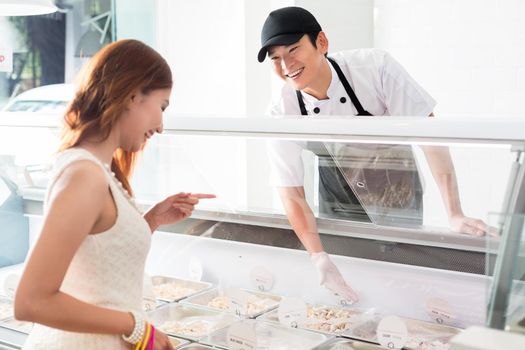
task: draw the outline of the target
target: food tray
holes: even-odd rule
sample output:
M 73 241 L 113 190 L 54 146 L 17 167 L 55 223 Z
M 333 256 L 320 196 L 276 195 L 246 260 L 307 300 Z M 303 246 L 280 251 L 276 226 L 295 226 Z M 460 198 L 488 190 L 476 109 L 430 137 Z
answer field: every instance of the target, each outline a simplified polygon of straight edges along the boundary
M 167 302 L 158 299 L 152 300 L 147 298 L 143 298 L 143 310 L 147 312 L 158 308 L 162 306 L 167 304 Z
M 151 279 L 155 296 L 158 300 L 166 302 L 173 302 L 181 300 L 187 297 L 201 292 L 211 288 L 213 286 L 211 283 L 198 281 L 194 281 L 164 276 L 153 276 Z
M 408 318 L 401 318 L 407 326 L 408 334 L 408 339 L 404 348 L 412 350 L 448 350 L 450 339 L 454 336 L 461 332 L 461 329 Z M 343 333 L 342 336 L 377 343 L 377 338 L 376 333 L 377 327 L 382 317 L 377 317 L 376 319 L 367 321 L 353 328 L 348 332 Z
M 0 321 L 0 327 L 8 328 L 14 330 L 18 331 L 22 333 L 29 334 L 31 331 L 34 325 L 32 322 L 21 321 L 17 320 L 13 317 L 9 317 Z
M 14 316 L 14 309 L 12 300 L 9 299 L 4 297 L 0 297 L 0 320 Z
M 202 307 L 214 310 L 218 310 L 231 313 L 235 313 L 235 309 L 229 308 L 229 298 L 223 295 L 217 287 L 204 292 L 190 297 L 183 300 L 181 303 Z M 239 314 L 241 317 L 250 318 L 254 318 L 277 307 L 282 298 L 282 297 L 274 294 L 263 292 L 241 289 L 240 290 L 247 293 L 256 300 L 255 303 L 249 302 L 247 306 L 247 312 Z M 209 304 L 220 299 L 217 298 L 222 298 L 221 307 L 211 305 Z M 250 308 L 254 306 L 257 308 Z
M 180 338 L 175 337 L 168 335 L 168 339 L 173 347 L 175 349 L 179 349 L 186 345 L 188 345 L 190 342 L 188 340 Z
M 354 308 L 345 308 L 336 306 L 318 305 L 307 305 L 307 319 L 305 323 L 296 325 L 299 328 L 310 330 L 330 335 L 340 335 L 349 330 L 353 327 L 364 322 L 369 319 L 374 317 L 375 314 L 372 309 L 367 310 Z M 279 323 L 278 313 L 278 309 L 276 309 L 260 316 L 256 319 Z
M 268 349 L 291 350 L 311 350 L 325 342 L 332 337 L 316 332 L 312 332 L 305 330 L 287 327 L 271 322 L 260 321 L 251 319 L 246 319 L 238 321 L 254 328 L 257 344 L 255 349 Z M 228 335 L 229 327 L 227 327 L 215 332 L 204 338 L 200 342 L 205 344 L 223 349 L 227 349 L 231 346 L 228 343 Z
M 193 343 L 180 348 L 180 350 L 208 350 L 213 349 L 211 350 L 216 350 L 216 349 L 205 345 Z
M 169 335 L 191 340 L 196 341 L 212 332 L 236 322 L 239 319 L 234 315 L 202 308 L 193 307 L 189 305 L 173 304 L 167 304 L 155 310 L 148 312 L 147 316 L 150 322 L 157 328 Z M 172 322 L 173 324 L 165 326 L 165 322 Z
M 384 350 L 384 348 L 378 345 L 357 341 L 348 339 L 340 338 L 333 338 L 313 349 L 316 350 Z

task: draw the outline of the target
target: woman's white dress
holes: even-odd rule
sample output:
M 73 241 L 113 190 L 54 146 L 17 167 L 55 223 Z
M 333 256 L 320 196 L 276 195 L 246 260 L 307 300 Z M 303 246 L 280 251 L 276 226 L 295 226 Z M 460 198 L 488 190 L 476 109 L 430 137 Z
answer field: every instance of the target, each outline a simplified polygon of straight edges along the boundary
M 117 217 L 115 224 L 109 230 L 93 235 L 88 235 L 77 251 L 69 267 L 62 284 L 61 291 L 85 302 L 114 310 L 142 312 L 143 277 L 146 259 L 151 243 L 151 230 L 132 200 L 109 168 L 88 151 L 81 149 L 71 149 L 63 152 L 57 157 L 49 184 L 45 202 L 46 207 L 51 188 L 57 179 L 70 164 L 82 160 L 89 160 L 99 165 L 107 175 L 108 185 L 116 205 Z M 125 343 L 119 335 L 110 335 L 69 332 L 36 324 L 22 349 L 81 349 L 85 350 L 118 349 L 130 349 L 129 345 Z

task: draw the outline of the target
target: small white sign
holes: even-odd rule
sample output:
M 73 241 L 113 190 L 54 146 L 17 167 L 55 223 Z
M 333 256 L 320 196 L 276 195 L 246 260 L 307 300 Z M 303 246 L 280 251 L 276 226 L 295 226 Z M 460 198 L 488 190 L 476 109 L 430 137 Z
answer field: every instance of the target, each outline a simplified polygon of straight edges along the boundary
M 149 311 L 154 310 L 157 306 L 157 304 L 156 299 L 152 299 L 147 297 L 144 297 L 143 300 L 143 310 L 145 311 Z
M 236 350 L 253 350 L 257 349 L 257 340 L 256 333 L 254 327 L 254 323 L 239 322 L 241 323 L 236 323 L 230 326 L 227 333 L 227 340 L 229 349 Z
M 292 297 L 284 297 L 279 304 L 278 313 L 279 322 L 284 325 L 289 327 L 296 328 L 300 325 L 305 323 L 307 316 L 307 306 L 305 302 L 301 299 Z
M 143 309 L 147 311 L 152 310 L 156 308 L 156 296 L 155 296 L 153 287 L 152 278 L 146 273 L 144 273 L 143 278 Z
M 408 331 L 406 325 L 399 317 L 395 316 L 387 316 L 380 321 L 377 328 L 377 338 L 380 345 L 389 349 L 401 349 L 406 343 L 408 336 Z
M 11 48 L 1 48 L 0 46 L 0 72 L 11 72 L 13 69 L 13 52 Z
M 269 291 L 273 287 L 274 279 L 273 275 L 270 271 L 265 268 L 261 266 L 257 266 L 252 269 L 250 273 L 250 279 L 253 286 L 257 289 L 261 291 Z
M 201 262 L 198 258 L 194 257 L 191 257 L 188 266 L 188 274 L 190 279 L 196 281 L 201 281 L 203 276 L 203 267 Z
M 239 316 L 246 315 L 247 311 L 247 307 L 249 298 L 250 298 L 250 294 L 237 288 L 229 288 L 224 290 L 224 294 L 230 299 L 230 310 L 234 312 Z
M 449 303 L 445 300 L 438 298 L 431 298 L 426 301 L 426 309 L 427 313 L 432 320 L 439 324 L 453 325 L 455 320 L 455 314 L 452 310 L 452 308 Z

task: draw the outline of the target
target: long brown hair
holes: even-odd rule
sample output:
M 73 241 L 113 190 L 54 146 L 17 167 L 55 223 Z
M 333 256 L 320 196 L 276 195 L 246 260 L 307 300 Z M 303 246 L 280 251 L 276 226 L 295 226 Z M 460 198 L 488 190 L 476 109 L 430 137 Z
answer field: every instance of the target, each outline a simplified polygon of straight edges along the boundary
M 159 89 L 172 88 L 172 75 L 168 64 L 162 56 L 150 47 L 137 40 L 120 40 L 106 46 L 92 58 L 80 76 L 79 82 L 76 94 L 66 111 L 59 150 L 62 151 L 76 146 L 89 137 L 99 137 L 101 142 L 108 138 L 112 129 L 124 111 L 132 93 L 139 89 L 144 94 Z M 117 178 L 130 193 L 133 193 L 129 181 L 137 156 L 137 152 L 130 152 L 119 148 L 114 152 L 111 167 Z

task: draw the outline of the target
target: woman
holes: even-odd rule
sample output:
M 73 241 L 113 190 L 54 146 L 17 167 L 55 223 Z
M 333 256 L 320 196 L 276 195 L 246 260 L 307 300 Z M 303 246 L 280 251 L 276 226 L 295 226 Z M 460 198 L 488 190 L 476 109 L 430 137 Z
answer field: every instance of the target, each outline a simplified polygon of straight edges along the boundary
M 163 130 L 162 114 L 168 105 L 172 84 L 171 70 L 165 60 L 155 51 L 141 42 L 133 40 L 122 40 L 107 46 L 93 57 L 76 94 L 66 113 L 61 146 L 49 184 L 45 202 L 45 217 L 42 231 L 29 259 L 17 291 L 15 302 L 15 318 L 37 323 L 23 349 L 124 349 L 137 348 L 172 349 L 167 337 L 147 324 L 142 313 L 142 285 L 145 262 L 150 245 L 151 235 L 159 225 L 178 222 L 189 216 L 200 198 L 213 198 L 214 195 L 182 193 L 168 197 L 142 215 L 133 202 L 129 180 L 137 154 L 152 135 Z

